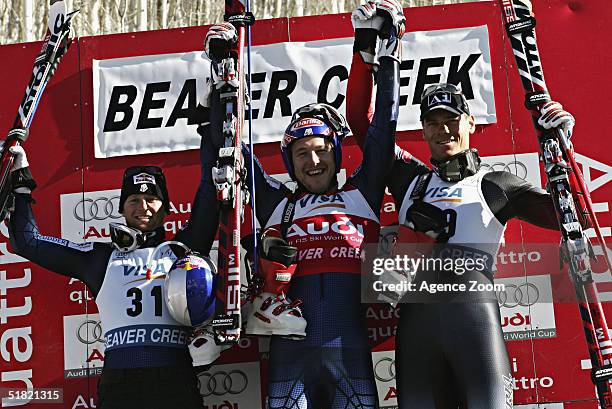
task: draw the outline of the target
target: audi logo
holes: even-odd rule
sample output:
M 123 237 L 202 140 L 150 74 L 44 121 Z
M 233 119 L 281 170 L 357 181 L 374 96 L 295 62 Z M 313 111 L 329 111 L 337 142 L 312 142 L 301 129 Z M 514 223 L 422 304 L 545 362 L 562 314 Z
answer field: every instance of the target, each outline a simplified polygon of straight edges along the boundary
M 492 171 L 507 171 L 520 177 L 521 179 L 526 180 L 528 171 L 527 166 L 523 163 L 519 161 L 512 161 L 508 163 L 504 162 L 486 163 L 482 162 L 481 165 L 482 168 L 489 169 Z
M 114 196 L 110 198 L 100 197 L 95 199 L 89 198 L 83 199 L 76 204 L 73 210 L 74 217 L 81 222 L 86 222 L 94 220 L 117 219 L 123 217 L 118 213 L 120 196 Z
M 389 357 L 385 357 L 378 361 L 374 366 L 374 374 L 376 379 L 382 382 L 387 382 L 391 381 L 395 378 L 396 374 L 395 367 L 395 360 Z
M 199 376 L 200 390 L 203 396 L 206 397 L 211 395 L 220 396 L 227 394 L 239 394 L 246 390 L 248 383 L 248 377 L 243 371 L 237 370 L 232 370 L 228 372 L 220 371 L 213 373 L 206 372 Z
M 510 284 L 505 285 L 503 291 L 496 292 L 499 306 L 510 308 L 518 306 L 532 306 L 539 300 L 539 289 L 534 283 L 523 283 L 519 285 Z
M 103 330 L 100 321 L 90 320 L 86 320 L 79 326 L 76 332 L 76 336 L 79 341 L 84 344 L 92 344 L 98 342 L 104 342 Z

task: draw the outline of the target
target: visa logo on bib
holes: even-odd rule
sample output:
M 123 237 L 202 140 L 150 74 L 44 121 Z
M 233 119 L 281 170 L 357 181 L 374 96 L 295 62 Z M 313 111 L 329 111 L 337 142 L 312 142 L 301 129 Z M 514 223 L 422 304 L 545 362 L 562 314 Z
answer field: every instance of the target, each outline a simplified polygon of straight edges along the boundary
M 123 272 L 124 276 L 143 276 L 147 275 L 147 270 L 148 270 L 147 266 L 129 265 L 123 265 Z M 151 269 L 151 275 L 156 276 L 163 274 L 164 276 L 167 270 L 163 263 L 158 263 L 154 269 Z
M 303 198 L 299 200 L 300 207 L 304 208 L 308 206 L 315 206 L 312 208 L 308 210 L 310 211 L 315 210 L 324 207 L 330 207 L 345 208 L 345 202 L 341 194 L 327 195 L 320 195 L 308 194 Z
M 459 203 L 462 201 L 463 193 L 461 187 L 447 187 L 437 187 L 429 188 L 426 193 L 425 197 L 435 199 L 430 201 L 430 203 L 439 202 L 448 202 Z

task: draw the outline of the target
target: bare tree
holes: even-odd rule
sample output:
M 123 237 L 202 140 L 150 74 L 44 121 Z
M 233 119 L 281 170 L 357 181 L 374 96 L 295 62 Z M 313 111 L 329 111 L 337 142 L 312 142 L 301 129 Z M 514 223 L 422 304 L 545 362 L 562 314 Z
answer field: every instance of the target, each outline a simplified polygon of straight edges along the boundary
M 187 26 L 206 25 L 221 21 L 224 13 L 224 3 L 220 0 L 64 0 L 69 11 L 80 9 L 82 14 L 74 20 L 75 31 L 82 36 Z M 0 0 L 0 23 L 4 29 L 0 32 L 0 44 L 40 40 L 46 31 L 49 0 Z M 258 19 L 350 12 L 364 0 L 250 0 L 252 10 Z M 402 0 L 403 7 L 414 7 L 438 4 L 463 3 L 473 1 L 491 1 L 489 0 Z
M 25 41 L 34 41 L 35 37 L 34 32 L 34 17 L 33 13 L 34 9 L 33 0 L 23 0 L 23 26 L 22 24 L 23 33 L 22 35 Z
M 137 18 L 138 24 L 138 31 L 146 31 L 148 27 L 148 13 L 147 0 L 138 0 L 137 14 L 138 14 Z
M 303 16 L 304 14 L 304 0 L 295 0 L 295 4 L 296 8 L 295 15 L 298 16 Z

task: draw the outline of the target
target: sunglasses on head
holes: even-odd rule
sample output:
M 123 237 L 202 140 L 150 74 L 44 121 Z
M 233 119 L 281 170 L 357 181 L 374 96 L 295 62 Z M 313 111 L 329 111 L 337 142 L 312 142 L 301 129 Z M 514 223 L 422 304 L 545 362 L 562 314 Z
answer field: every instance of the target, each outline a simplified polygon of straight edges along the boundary
M 346 121 L 338 111 L 330 105 L 323 103 L 312 103 L 304 106 L 295 111 L 292 117 L 292 122 L 294 122 L 301 118 L 306 118 L 311 117 L 323 119 L 332 129 L 336 133 L 343 133 L 348 126 Z

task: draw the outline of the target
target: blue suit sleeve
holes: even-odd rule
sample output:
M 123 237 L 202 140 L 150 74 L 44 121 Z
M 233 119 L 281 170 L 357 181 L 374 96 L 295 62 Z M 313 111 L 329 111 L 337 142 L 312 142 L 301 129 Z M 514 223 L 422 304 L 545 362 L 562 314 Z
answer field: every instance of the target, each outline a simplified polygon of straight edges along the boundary
M 362 193 L 373 210 L 379 212 L 384 194 L 386 176 L 390 171 L 394 161 L 395 135 L 399 105 L 399 63 L 389 58 L 382 58 L 380 62 L 374 117 L 367 131 L 363 149 L 363 162 L 352 178 L 352 182 Z
M 193 203 L 191 215 L 187 226 L 176 235 L 174 239 L 183 243 L 193 250 L 198 252 L 203 255 L 208 255 L 214 242 L 218 228 L 218 220 L 219 208 L 214 184 L 212 178 L 212 169 L 216 162 L 218 150 L 214 148 L 210 135 L 210 125 L 206 125 L 199 128 L 198 131 L 202 137 L 200 149 L 201 176 L 198 188 Z
M 41 235 L 37 226 L 32 209 L 30 195 L 16 194 L 14 211 L 11 215 L 9 223 L 9 229 L 11 244 L 15 253 L 48 270 L 66 276 L 79 279 L 85 283 L 95 296 L 99 291 L 103 281 L 109 257 L 112 252 L 112 247 L 104 243 L 75 243 L 64 239 Z
M 255 194 L 257 218 L 261 226 L 265 225 L 280 202 L 292 192 L 288 189 L 284 184 L 268 175 L 263 168 L 257 157 L 253 155 L 253 178 L 255 182 L 256 196 Z M 250 169 L 251 157 L 251 152 L 245 144 L 242 144 L 242 151 L 247 168 Z M 247 184 L 251 192 L 253 192 L 251 173 L 249 172 L 247 179 Z
M 429 168 L 422 162 L 403 149 L 396 145 L 395 150 L 395 160 L 386 182 L 392 196 L 399 209 L 410 185 L 413 179 L 422 174 L 425 174 L 429 172 Z

